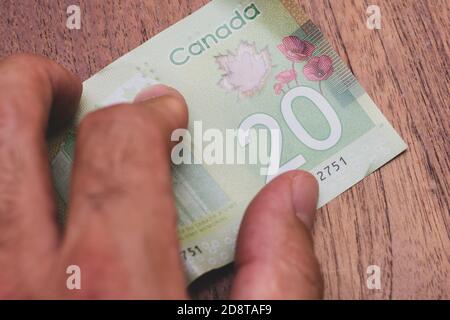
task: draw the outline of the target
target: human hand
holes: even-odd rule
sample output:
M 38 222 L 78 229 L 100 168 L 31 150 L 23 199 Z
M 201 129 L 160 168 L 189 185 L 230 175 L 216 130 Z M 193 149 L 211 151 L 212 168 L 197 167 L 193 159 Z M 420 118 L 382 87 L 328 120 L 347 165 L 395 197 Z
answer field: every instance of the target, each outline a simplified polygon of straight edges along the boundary
M 54 62 L 33 55 L 19 55 L 0 60 L 0 298 L 67 298 L 183 299 L 188 297 L 179 251 L 177 232 L 177 218 L 170 173 L 170 136 L 174 129 L 187 127 L 188 113 L 186 103 L 179 92 L 164 86 L 155 86 L 140 94 L 134 104 L 123 104 L 96 111 L 86 116 L 79 127 L 71 186 L 69 215 L 65 230 L 59 230 L 56 221 L 56 210 L 46 145 L 46 134 L 58 129 L 74 115 L 80 99 L 82 87 L 78 79 Z M 318 187 L 314 177 L 305 172 L 292 171 L 277 178 L 264 188 L 249 205 L 240 229 L 235 260 L 236 273 L 231 294 L 232 299 L 313 299 L 322 297 L 322 281 L 310 234 L 317 205 Z M 66 288 L 66 267 L 77 264 L 82 269 L 82 289 L 71 291 Z

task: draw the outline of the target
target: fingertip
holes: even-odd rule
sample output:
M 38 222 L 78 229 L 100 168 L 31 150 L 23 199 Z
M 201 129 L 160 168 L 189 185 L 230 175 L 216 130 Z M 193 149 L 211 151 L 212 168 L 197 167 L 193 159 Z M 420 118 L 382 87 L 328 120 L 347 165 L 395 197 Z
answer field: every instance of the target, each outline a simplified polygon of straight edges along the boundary
M 180 128 L 186 128 L 188 121 L 188 109 L 186 101 L 183 95 L 175 89 L 166 85 L 160 84 L 156 84 L 145 88 L 138 93 L 133 103 L 149 107 L 155 114 L 155 116 L 161 116 L 163 121 L 169 124 L 170 129 L 173 130 Z
M 169 86 L 162 84 L 156 84 L 147 87 L 141 90 L 136 96 L 134 100 L 135 103 L 143 102 L 160 97 L 168 95 L 171 95 L 184 101 L 184 98 L 180 92 L 173 88 Z
M 315 177 L 309 173 L 305 171 L 298 171 L 294 176 L 292 182 L 292 202 L 295 213 L 298 218 L 311 230 L 313 227 L 317 207 L 319 192 L 319 188 L 318 183 Z
M 313 175 L 306 171 L 298 170 L 293 170 L 279 176 L 273 180 L 258 193 L 251 205 L 251 207 L 261 208 L 265 207 L 290 208 L 277 211 L 289 214 L 293 213 L 298 218 L 310 229 L 312 228 L 315 216 L 319 194 L 319 185 L 317 180 Z

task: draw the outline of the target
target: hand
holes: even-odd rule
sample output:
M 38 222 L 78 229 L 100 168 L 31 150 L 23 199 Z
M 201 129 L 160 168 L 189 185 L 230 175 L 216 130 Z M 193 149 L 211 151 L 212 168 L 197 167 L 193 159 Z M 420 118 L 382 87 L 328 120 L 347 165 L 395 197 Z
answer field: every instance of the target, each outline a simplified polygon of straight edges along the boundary
M 185 101 L 177 91 L 164 86 L 153 87 L 139 95 L 135 103 L 118 105 L 91 113 L 82 122 L 78 131 L 75 161 L 72 176 L 69 215 L 65 230 L 60 230 L 56 223 L 56 211 L 46 146 L 46 135 L 67 122 L 76 112 L 82 89 L 79 80 L 54 62 L 33 55 L 18 55 L 0 61 L 0 298 L 110 298 L 187 299 L 186 284 L 181 264 L 177 236 L 177 215 L 172 190 L 170 166 L 170 136 L 173 130 L 187 126 L 188 113 Z M 322 294 L 322 281 L 310 234 L 317 202 L 318 188 L 316 180 L 306 172 L 294 171 L 280 176 L 262 190 L 248 207 L 239 235 L 235 260 L 236 274 L 231 294 L 232 299 L 305 299 L 320 298 Z M 66 267 L 77 264 L 82 269 L 82 289 L 71 291 L 66 288 Z

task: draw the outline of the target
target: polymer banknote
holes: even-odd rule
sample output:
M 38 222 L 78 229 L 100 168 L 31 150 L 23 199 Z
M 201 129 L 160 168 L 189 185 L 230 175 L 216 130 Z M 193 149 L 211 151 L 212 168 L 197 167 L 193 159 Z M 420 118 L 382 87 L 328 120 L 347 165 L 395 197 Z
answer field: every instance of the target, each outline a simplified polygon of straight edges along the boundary
M 320 31 L 301 9 L 296 0 L 214 0 L 196 12 L 151 39 L 111 64 L 84 83 L 82 100 L 76 124 L 88 113 L 120 102 L 131 102 L 139 91 L 150 85 L 163 83 L 178 89 L 185 97 L 189 107 L 189 130 L 194 138 L 188 147 L 191 161 L 173 161 L 173 185 L 179 217 L 180 253 L 189 283 L 203 274 L 233 261 L 236 238 L 241 220 L 247 206 L 256 193 L 279 174 L 292 169 L 306 170 L 314 174 L 320 185 L 319 207 L 324 205 L 392 159 L 406 149 L 406 145 L 382 114 L 354 76 Z M 67 208 L 76 133 L 76 126 L 51 144 L 50 153 L 55 186 L 61 213 Z M 239 135 L 257 127 L 267 131 L 268 161 L 264 164 L 244 160 L 250 146 L 250 135 Z M 205 160 L 205 150 L 212 137 L 222 134 L 233 141 L 226 141 L 234 148 L 232 153 L 228 147 L 220 159 L 219 152 Z M 226 130 L 235 130 L 236 135 L 227 135 Z M 205 141 L 208 130 L 214 133 Z

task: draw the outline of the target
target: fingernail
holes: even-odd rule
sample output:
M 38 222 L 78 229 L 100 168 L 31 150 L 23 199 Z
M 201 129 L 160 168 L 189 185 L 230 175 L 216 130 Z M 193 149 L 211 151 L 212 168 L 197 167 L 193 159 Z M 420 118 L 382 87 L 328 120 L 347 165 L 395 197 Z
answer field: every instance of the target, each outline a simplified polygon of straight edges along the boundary
M 153 85 L 145 88 L 139 92 L 135 98 L 134 102 L 141 102 L 159 97 L 166 95 L 172 90 L 171 88 L 165 85 L 159 84 L 155 85 Z
M 309 174 L 305 173 L 301 173 L 295 177 L 294 176 L 292 187 L 292 194 L 293 204 L 297 217 L 310 229 L 312 229 L 314 223 L 317 206 L 318 196 L 318 186 L 317 182 L 313 176 Z

